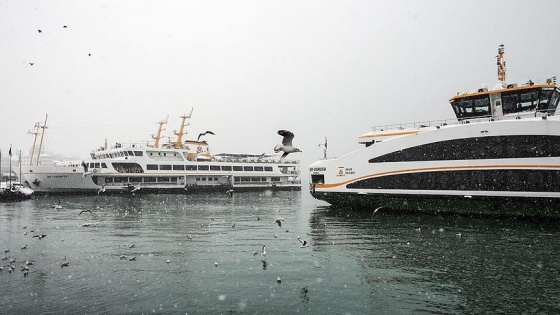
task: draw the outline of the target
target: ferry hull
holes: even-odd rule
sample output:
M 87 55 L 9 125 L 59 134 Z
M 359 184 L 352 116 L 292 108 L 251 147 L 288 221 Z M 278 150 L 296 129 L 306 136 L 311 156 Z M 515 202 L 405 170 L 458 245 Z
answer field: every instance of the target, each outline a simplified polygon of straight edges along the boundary
M 226 194 L 229 190 L 233 190 L 234 193 L 249 192 L 274 191 L 301 191 L 301 186 L 264 186 L 242 187 L 220 186 L 204 186 L 194 186 L 185 188 L 183 187 L 143 187 L 139 189 L 130 188 L 126 186 L 118 188 L 113 187 L 110 189 L 105 189 L 104 191 L 96 190 L 95 194 L 111 195 L 120 194 L 124 195 L 129 194 L 182 194 L 189 195 L 187 194 L 209 193 Z
M 90 176 L 83 176 L 83 172 L 81 169 L 73 167 L 55 167 L 48 166 L 30 167 L 23 172 L 24 183 L 29 187 L 33 189 L 36 194 L 78 194 L 97 193 L 100 188 L 96 185 L 95 185 Z
M 402 212 L 416 212 L 434 214 L 479 215 L 502 216 L 531 217 L 551 217 L 560 218 L 560 198 L 542 197 L 498 196 L 453 196 L 406 194 L 367 194 L 332 192 L 310 192 L 314 198 L 325 201 L 331 204 L 333 208 L 372 211 L 382 206 L 381 211 Z
M 438 128 L 379 142 L 336 159 L 320 160 L 310 165 L 311 194 L 316 198 L 327 202 L 337 207 L 350 207 L 372 209 L 382 206 L 401 211 L 416 211 L 436 213 L 449 212 L 461 214 L 480 214 L 549 217 L 560 217 L 560 145 L 560 122 L 555 116 L 544 119 L 539 118 L 464 124 Z

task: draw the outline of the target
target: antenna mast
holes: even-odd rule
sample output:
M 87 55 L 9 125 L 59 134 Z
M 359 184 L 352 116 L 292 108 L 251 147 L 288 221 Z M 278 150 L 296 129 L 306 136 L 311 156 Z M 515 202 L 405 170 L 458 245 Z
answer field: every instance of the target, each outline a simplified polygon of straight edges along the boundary
M 179 117 L 183 119 L 182 120 L 181 126 L 179 132 L 174 131 L 174 134 L 177 135 L 177 139 L 174 145 L 175 148 L 181 148 L 182 142 L 182 136 L 188 132 L 184 131 L 184 127 L 188 125 L 189 124 L 185 125 L 185 121 L 188 117 L 190 120 L 192 113 L 193 109 L 191 109 L 190 113 Z
M 157 135 L 152 135 L 152 137 L 155 141 L 153 145 L 152 145 L 149 147 L 158 148 L 159 146 L 159 141 L 163 136 L 160 134 L 165 130 L 163 127 L 164 124 L 167 124 L 169 115 L 167 115 L 167 116 L 165 119 L 158 122 L 159 125 Z
M 505 87 L 506 85 L 506 64 L 504 58 L 504 46 L 505 45 L 501 44 L 498 49 L 498 55 L 496 56 L 497 60 L 498 80 L 501 85 Z
M 31 129 L 28 133 L 34 135 L 34 139 L 32 148 L 31 152 L 29 165 L 31 166 L 33 165 L 33 161 L 34 153 L 36 145 L 37 137 L 39 133 L 39 122 L 37 122 L 34 127 L 34 131 L 32 133 Z
M 42 129 L 41 136 L 41 138 L 38 153 L 36 163 L 37 166 L 39 166 L 40 162 L 40 157 L 43 143 L 44 139 L 45 132 L 47 128 L 48 128 L 46 124 L 47 122 L 48 114 L 46 114 L 45 121 L 43 125 L 41 126 L 42 125 L 37 126 Z

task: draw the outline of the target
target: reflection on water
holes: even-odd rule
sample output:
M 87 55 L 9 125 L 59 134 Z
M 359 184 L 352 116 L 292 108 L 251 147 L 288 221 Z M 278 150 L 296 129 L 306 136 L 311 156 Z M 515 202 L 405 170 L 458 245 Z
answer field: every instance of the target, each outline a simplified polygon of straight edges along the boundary
M 299 312 L 319 314 L 363 314 L 376 313 L 399 314 L 422 313 L 468 314 L 475 313 L 558 313 L 560 306 L 557 290 L 560 284 L 558 268 L 559 227 L 556 222 L 488 218 L 387 213 L 382 210 L 374 214 L 349 210 L 336 211 L 309 196 L 307 192 L 239 193 L 230 198 L 226 195 L 171 195 L 38 197 L 26 202 L 0 204 L 0 254 L 9 259 L 0 261 L 0 313 L 231 313 L 259 313 L 292 314 Z M 34 261 L 27 276 L 20 270 L 27 260 Z M 16 258 L 16 270 L 9 274 L 7 266 L 11 258 Z M 309 247 L 301 248 L 298 237 L 311 243 Z M 274 221 L 279 217 L 287 219 L 280 228 Z M 52 208 L 60 200 L 63 209 Z M 266 245 L 266 255 L 261 255 L 262 245 Z M 47 234 L 45 238 L 33 238 L 37 234 Z M 69 266 L 61 268 L 62 262 L 69 262 Z

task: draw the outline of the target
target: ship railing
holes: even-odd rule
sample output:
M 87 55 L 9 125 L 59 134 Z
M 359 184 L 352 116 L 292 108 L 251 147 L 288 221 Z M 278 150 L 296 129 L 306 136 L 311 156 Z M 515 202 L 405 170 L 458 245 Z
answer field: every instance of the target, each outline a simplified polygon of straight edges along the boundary
M 486 115 L 484 116 L 479 116 L 467 117 L 460 119 L 462 120 L 454 119 L 438 120 L 430 121 L 416 122 L 400 124 L 388 125 L 381 125 L 372 127 L 372 131 L 377 132 L 381 131 L 408 130 L 420 130 L 423 128 L 431 128 L 452 125 L 466 124 L 474 122 L 488 122 L 493 120 L 492 117 Z
M 450 125 L 455 125 L 460 123 L 457 119 L 448 119 L 446 120 L 438 120 L 430 121 L 416 122 L 400 124 L 388 125 L 381 125 L 372 127 L 372 131 L 377 132 L 381 131 L 394 130 L 405 130 L 425 128 L 432 127 Z
M 296 165 L 300 163 L 299 160 L 293 160 L 281 161 L 278 159 L 252 159 L 228 157 L 215 157 L 216 162 L 224 162 L 245 163 L 261 163 L 282 164 L 292 164 Z

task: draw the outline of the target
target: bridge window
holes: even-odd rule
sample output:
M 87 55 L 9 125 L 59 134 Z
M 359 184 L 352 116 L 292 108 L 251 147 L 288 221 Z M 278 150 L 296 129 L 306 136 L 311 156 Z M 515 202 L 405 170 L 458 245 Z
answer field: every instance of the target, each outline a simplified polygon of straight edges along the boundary
M 463 98 L 456 99 L 451 101 L 451 104 L 456 115 L 459 120 L 467 118 L 482 117 L 486 117 L 491 115 L 489 95 L 485 93 L 485 95 Z

